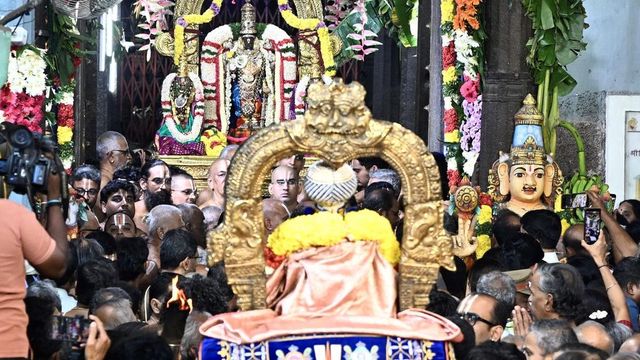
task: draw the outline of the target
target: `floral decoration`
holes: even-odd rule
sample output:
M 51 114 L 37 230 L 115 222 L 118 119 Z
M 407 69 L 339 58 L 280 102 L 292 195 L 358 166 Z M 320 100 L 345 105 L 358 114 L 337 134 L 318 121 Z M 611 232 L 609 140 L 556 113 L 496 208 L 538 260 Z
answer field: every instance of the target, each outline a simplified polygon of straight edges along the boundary
M 209 8 L 201 14 L 193 14 L 185 15 L 177 19 L 174 28 L 174 64 L 179 65 L 184 49 L 184 29 L 190 24 L 202 24 L 210 22 L 220 12 L 220 8 L 222 4 L 222 0 L 213 0 Z
M 163 82 L 161 93 L 161 101 L 163 120 L 172 136 L 176 140 L 181 143 L 193 142 L 199 139 L 202 128 L 204 113 L 204 94 L 202 82 L 198 76 L 193 73 L 187 74 L 193 85 L 195 93 L 195 97 L 193 103 L 193 121 L 191 129 L 186 133 L 179 130 L 175 121 L 172 106 L 170 90 L 173 82 L 177 75 L 176 73 L 170 73 Z
M 383 217 L 370 209 L 347 213 L 344 217 L 339 214 L 327 212 L 320 212 L 310 215 L 306 215 L 287 220 L 277 227 L 268 239 L 268 246 L 276 256 L 284 256 L 313 247 L 328 246 L 333 246 L 345 241 L 374 241 L 378 243 L 380 254 L 394 266 L 400 261 L 400 247 L 388 221 Z M 320 227 L 324 231 L 317 231 Z
M 27 47 L 16 51 L 12 51 L 9 58 L 7 83 L 1 88 L 0 105 L 0 121 L 6 121 L 27 127 L 31 132 L 42 133 L 42 122 L 44 118 L 44 108 L 46 85 L 46 63 L 43 57 L 44 50 Z
M 350 46 L 348 49 L 354 52 L 353 58 L 357 60 L 364 61 L 364 57 L 378 50 L 379 49 L 374 47 L 382 44 L 381 42 L 374 40 L 377 36 L 376 33 L 366 28 L 368 17 L 364 0 L 357 0 L 351 12 L 359 15 L 360 22 L 354 24 L 353 26 L 356 31 L 347 35 L 347 37 L 357 41 L 357 43 Z
M 491 240 L 493 216 L 492 211 L 493 202 L 491 197 L 489 194 L 481 192 L 479 188 L 476 189 L 481 193 L 479 194 L 480 206 L 476 209 L 477 221 L 475 231 L 478 244 L 476 251 L 476 259 L 480 259 L 491 247 Z
M 482 88 L 480 72 L 482 68 L 483 56 L 482 47 L 485 35 L 482 29 L 479 14 L 481 0 L 441 0 L 442 65 L 444 112 L 443 116 L 445 151 L 447 159 L 450 188 L 459 185 L 462 178 L 467 177 L 472 178 L 480 151 L 481 135 L 482 101 L 481 92 Z
M 227 144 L 227 138 L 225 134 L 221 132 L 214 128 L 210 128 L 203 132 L 200 139 L 203 144 L 204 142 L 206 155 L 212 157 L 218 157 L 224 148 Z
M 54 97 L 54 101 L 57 105 L 56 124 L 57 122 L 57 138 L 58 144 L 61 149 L 71 149 L 71 151 L 65 151 L 60 153 L 60 158 L 66 171 L 70 174 L 72 167 L 74 158 L 73 147 L 74 110 L 74 95 L 75 83 L 72 82 L 68 85 L 61 87 L 55 95 Z
M 320 49 L 324 70 L 324 75 L 330 77 L 335 77 L 336 69 L 331 42 L 329 36 L 329 31 L 325 23 L 321 19 L 313 18 L 307 19 L 303 18 L 299 18 L 293 13 L 289 4 L 288 0 L 278 0 L 278 6 L 281 16 L 289 26 L 299 30 L 316 30 L 320 45 Z
M 167 0 L 139 0 L 134 3 L 134 15 L 143 17 L 143 21 L 137 26 L 146 32 L 137 34 L 135 36 L 148 42 L 140 47 L 139 51 L 146 51 L 146 58 L 148 62 L 150 59 L 152 46 L 155 44 L 155 38 L 160 32 L 169 30 L 167 16 L 173 15 L 171 9 L 175 4 L 174 2 Z

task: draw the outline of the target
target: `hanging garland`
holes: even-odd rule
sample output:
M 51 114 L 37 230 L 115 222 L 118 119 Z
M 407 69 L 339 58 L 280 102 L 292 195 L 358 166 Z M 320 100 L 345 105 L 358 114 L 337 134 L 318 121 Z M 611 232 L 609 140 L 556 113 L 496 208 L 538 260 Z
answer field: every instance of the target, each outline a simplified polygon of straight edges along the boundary
M 447 175 L 450 188 L 457 187 L 462 179 L 473 175 L 480 150 L 481 121 L 482 111 L 481 78 L 480 73 L 484 59 L 482 49 L 485 36 L 478 18 L 478 10 L 481 0 L 441 0 L 442 58 L 443 67 L 442 71 L 443 83 L 444 113 L 443 119 L 444 130 L 445 154 L 447 158 Z
M 333 56 L 332 47 L 327 26 L 324 22 L 317 18 L 305 19 L 298 18 L 292 11 L 287 0 L 278 0 L 280 14 L 288 25 L 299 30 L 316 30 L 317 32 L 320 44 L 321 55 L 325 71 L 325 76 L 332 77 L 336 75 L 336 68 Z
M 202 24 L 210 22 L 213 18 L 219 14 L 222 3 L 222 0 L 213 0 L 209 8 L 203 14 L 191 14 L 180 17 L 176 22 L 174 30 L 174 64 L 179 65 L 182 54 L 184 50 L 184 30 L 189 24 L 196 25 Z
M 71 82 L 71 83 L 60 88 L 56 94 L 54 102 L 57 106 L 56 122 L 57 124 L 57 138 L 59 151 L 59 155 L 66 172 L 69 174 L 71 173 L 74 159 L 74 144 L 73 140 L 74 118 L 74 98 L 75 82 Z
M 176 121 L 173 116 L 170 93 L 171 85 L 177 75 L 176 73 L 172 73 L 167 76 L 163 82 L 161 94 L 161 100 L 163 120 L 172 137 L 181 143 L 186 143 L 198 140 L 201 132 L 204 114 L 204 97 L 203 86 L 198 76 L 193 73 L 189 73 L 189 77 L 193 84 L 195 91 L 193 123 L 191 129 L 186 133 L 181 132 L 177 127 Z

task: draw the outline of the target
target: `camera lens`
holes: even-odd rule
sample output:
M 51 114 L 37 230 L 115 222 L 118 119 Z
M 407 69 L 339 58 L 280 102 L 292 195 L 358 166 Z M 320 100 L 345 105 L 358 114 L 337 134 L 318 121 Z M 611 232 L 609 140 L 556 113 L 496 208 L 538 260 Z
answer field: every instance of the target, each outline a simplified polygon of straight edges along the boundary
M 11 141 L 13 146 L 20 148 L 26 148 L 31 146 L 33 142 L 33 136 L 30 131 L 24 128 L 20 128 L 11 134 Z

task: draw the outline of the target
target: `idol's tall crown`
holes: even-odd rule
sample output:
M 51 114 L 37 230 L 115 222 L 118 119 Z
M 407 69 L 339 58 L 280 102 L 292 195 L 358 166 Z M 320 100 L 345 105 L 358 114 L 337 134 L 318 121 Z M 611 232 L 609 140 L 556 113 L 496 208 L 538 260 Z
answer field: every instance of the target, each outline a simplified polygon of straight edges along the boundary
M 514 119 L 515 124 L 510 156 L 511 161 L 513 165 L 544 165 L 548 163 L 547 156 L 544 149 L 543 133 L 543 127 L 544 119 L 541 113 L 537 110 L 536 102 L 530 93 L 524 100 L 521 109 L 515 114 Z

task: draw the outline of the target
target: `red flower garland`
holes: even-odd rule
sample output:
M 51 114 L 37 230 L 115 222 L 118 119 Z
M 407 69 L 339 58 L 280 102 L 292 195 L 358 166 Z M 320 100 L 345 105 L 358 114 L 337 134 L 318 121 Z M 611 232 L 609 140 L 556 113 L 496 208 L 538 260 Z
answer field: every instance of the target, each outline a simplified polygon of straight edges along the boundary
M 456 110 L 452 108 L 445 111 L 444 116 L 444 125 L 445 127 L 444 132 L 446 133 L 454 131 L 458 126 L 458 119 Z
M 443 69 L 445 69 L 451 66 L 455 66 L 456 60 L 456 58 L 455 45 L 453 41 L 450 41 L 448 45 L 445 47 L 443 47 L 442 58 L 443 65 Z
M 478 74 L 476 80 L 472 79 L 465 75 L 464 78 L 464 84 L 461 86 L 460 91 L 461 95 L 469 102 L 473 102 L 477 100 L 477 99 L 480 94 L 480 74 Z
M 57 126 L 63 126 L 73 128 L 74 124 L 74 118 L 73 105 L 67 104 L 58 104 L 57 121 Z
M 460 173 L 456 170 L 447 170 L 448 184 L 450 189 L 457 187 L 461 180 L 461 178 Z

